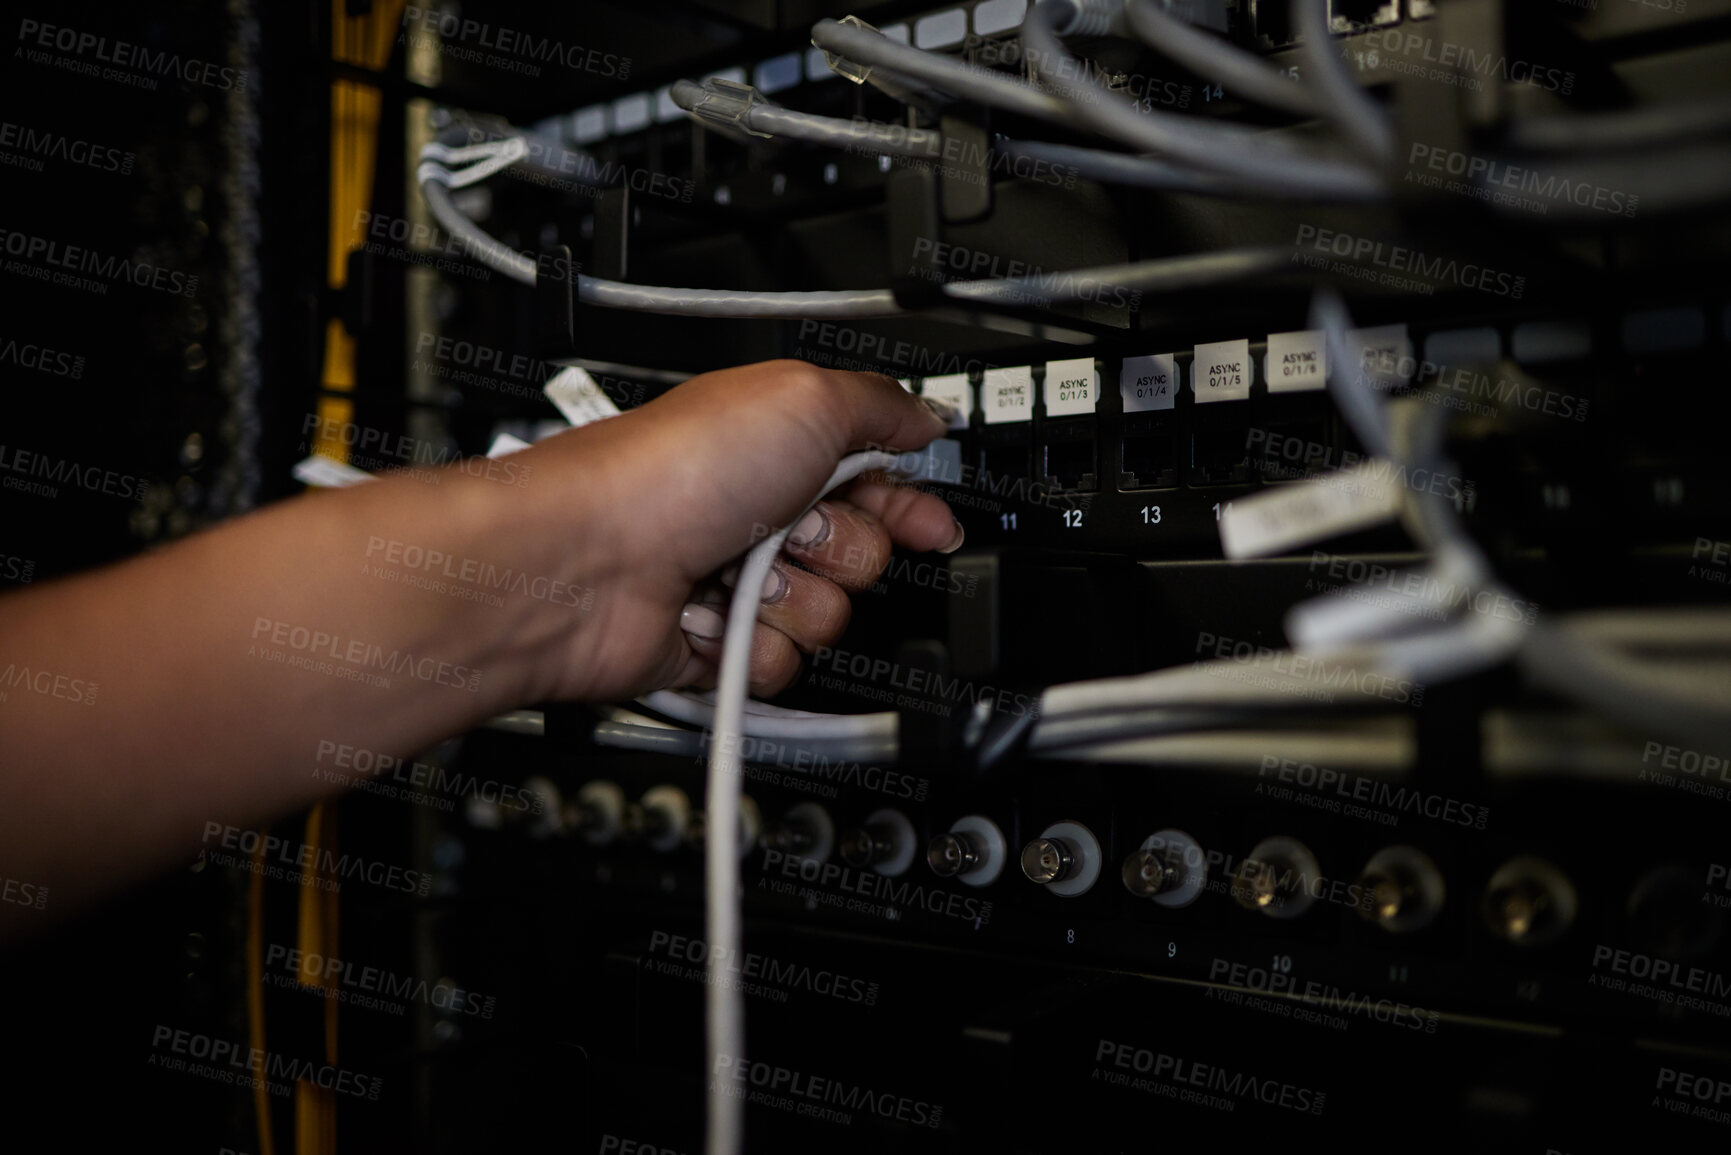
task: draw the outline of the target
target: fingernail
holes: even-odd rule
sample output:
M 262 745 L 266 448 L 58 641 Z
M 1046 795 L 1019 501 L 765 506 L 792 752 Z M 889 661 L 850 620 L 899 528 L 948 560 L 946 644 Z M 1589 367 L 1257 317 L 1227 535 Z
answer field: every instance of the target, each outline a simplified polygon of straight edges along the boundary
M 721 614 L 708 607 L 693 603 L 684 606 L 681 616 L 681 629 L 696 638 L 709 639 L 720 638 L 725 631 L 725 622 Z
M 952 404 L 939 398 L 930 396 L 922 396 L 917 399 L 924 406 L 948 429 L 955 423 L 960 411 Z
M 789 584 L 785 576 L 777 568 L 772 568 L 766 576 L 762 588 L 761 602 L 765 604 L 774 604 L 782 600 L 788 592 Z
M 828 537 L 830 530 L 829 520 L 822 512 L 820 507 L 813 507 L 793 528 L 786 539 L 789 544 L 804 549 L 808 549 L 822 543 Z
M 720 583 L 731 589 L 736 585 L 741 569 L 740 563 L 735 563 L 722 570 L 719 576 Z
M 936 551 L 942 554 L 951 554 L 961 547 L 965 539 L 965 530 L 961 523 L 953 518 L 954 534 L 949 544 Z

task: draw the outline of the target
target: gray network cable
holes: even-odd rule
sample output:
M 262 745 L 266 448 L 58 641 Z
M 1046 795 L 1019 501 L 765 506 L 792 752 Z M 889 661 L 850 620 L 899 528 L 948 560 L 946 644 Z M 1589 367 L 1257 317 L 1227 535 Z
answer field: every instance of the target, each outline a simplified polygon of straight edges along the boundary
M 1237 125 L 1202 123 L 1178 114 L 1143 109 L 1085 75 L 1078 60 L 1059 43 L 1083 19 L 1087 9 L 1075 0 L 1044 0 L 1030 11 L 1020 31 L 1025 51 L 1037 74 L 1048 87 L 1062 95 L 1073 117 L 1091 129 L 1138 150 L 1183 162 L 1203 170 L 1311 195 L 1371 195 L 1382 188 L 1380 177 L 1344 159 L 1326 156 L 1270 132 Z

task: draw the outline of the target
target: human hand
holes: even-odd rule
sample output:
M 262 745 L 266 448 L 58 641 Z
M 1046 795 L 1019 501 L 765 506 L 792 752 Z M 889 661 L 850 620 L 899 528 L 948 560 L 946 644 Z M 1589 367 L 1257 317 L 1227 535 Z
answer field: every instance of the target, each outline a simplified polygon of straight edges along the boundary
M 713 685 L 736 563 L 749 548 L 800 513 L 845 454 L 865 448 L 917 449 L 946 432 L 943 420 L 887 377 L 821 369 L 790 359 L 702 374 L 638 410 L 550 438 L 512 458 L 532 469 L 532 485 L 512 497 L 536 504 L 529 524 L 541 527 L 538 563 L 595 592 L 591 610 L 551 607 L 524 641 L 530 656 L 528 700 L 621 699 L 664 687 Z M 783 689 L 796 678 L 804 655 L 839 638 L 852 610 L 847 591 L 869 587 L 889 561 L 892 546 L 949 552 L 961 544 L 961 528 L 941 498 L 866 476 L 827 497 L 795 527 L 766 584 L 751 659 L 751 691 L 762 698 Z

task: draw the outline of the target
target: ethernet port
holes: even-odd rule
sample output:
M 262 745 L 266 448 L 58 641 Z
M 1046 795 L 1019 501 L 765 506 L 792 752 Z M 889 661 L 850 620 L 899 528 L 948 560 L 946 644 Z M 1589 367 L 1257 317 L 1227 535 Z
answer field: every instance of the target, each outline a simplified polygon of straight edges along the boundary
M 1126 490 L 1176 486 L 1177 482 L 1177 452 L 1174 432 L 1166 422 L 1146 423 L 1140 428 L 1133 428 L 1131 421 L 1127 420 L 1122 445 L 1122 470 L 1120 476 L 1120 488 Z
M 1097 451 L 1094 420 L 1090 417 L 1074 421 L 1055 421 L 1047 423 L 1043 448 L 1045 485 L 1053 490 L 1091 492 L 1098 488 Z
M 1290 0 L 1252 0 L 1252 17 L 1254 32 L 1264 47 L 1276 48 L 1291 44 L 1297 39 L 1290 20 Z
M 1191 486 L 1238 483 L 1250 480 L 1249 429 L 1242 421 L 1199 426 L 1192 432 L 1191 459 L 1186 481 Z
M 1264 482 L 1298 481 L 1327 472 L 1339 463 L 1339 454 L 1332 449 L 1327 439 L 1327 418 L 1319 417 L 1311 420 L 1266 423 L 1266 428 L 1249 430 L 1247 448 L 1258 473 Z
M 1393 24 L 1400 19 L 1400 0 L 1330 0 L 1331 29 L 1336 32 L 1347 33 L 1362 31 L 1368 28 Z
M 1004 443 L 984 446 L 981 455 L 981 486 L 996 492 L 1002 492 L 1005 486 L 1030 479 L 1032 474 L 1030 446 L 1024 441 L 1020 443 Z

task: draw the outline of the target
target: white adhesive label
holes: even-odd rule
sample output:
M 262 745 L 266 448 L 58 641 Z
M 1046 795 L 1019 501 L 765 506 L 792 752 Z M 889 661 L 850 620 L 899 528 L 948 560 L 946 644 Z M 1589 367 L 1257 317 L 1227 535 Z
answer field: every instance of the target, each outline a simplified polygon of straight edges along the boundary
M 1357 354 L 1359 371 L 1404 380 L 1415 366 L 1412 356 L 1412 346 L 1406 323 L 1350 330 L 1347 334 L 1347 346 Z
M 1031 420 L 1034 397 L 1034 390 L 1031 366 L 987 369 L 982 387 L 982 407 L 985 422 L 989 424 L 1005 423 Z
M 497 434 L 486 454 L 488 458 L 496 459 L 531 447 L 529 443 L 509 433 L 502 432 Z
M 590 375 L 580 367 L 569 366 L 562 369 L 543 386 L 544 393 L 573 427 L 579 427 L 596 421 L 617 416 L 621 412 Z
M 297 481 L 310 486 L 329 488 L 340 488 L 375 480 L 374 475 L 355 467 L 322 455 L 313 455 L 297 463 L 292 470 L 292 474 Z
M 1046 366 L 1044 386 L 1044 400 L 1048 416 L 1086 415 L 1093 413 L 1100 397 L 1099 378 L 1092 357 L 1048 362 Z
M 966 430 L 973 411 L 973 391 L 966 374 L 954 374 L 924 378 L 921 395 L 932 397 L 946 402 L 952 406 L 956 413 L 948 428 L 955 430 Z
M 1221 514 L 1219 525 L 1223 550 L 1229 559 L 1268 556 L 1389 521 L 1399 513 L 1402 499 L 1401 486 L 1389 461 L 1373 460 L 1351 469 L 1233 501 Z
M 1120 388 L 1124 411 L 1130 413 L 1174 408 L 1179 381 L 1175 354 L 1131 357 L 1124 358 L 1120 380 Z
M 1322 390 L 1326 388 L 1326 334 L 1322 331 L 1298 331 L 1268 335 L 1264 374 L 1270 393 Z
M 1194 362 L 1192 366 L 1192 389 L 1198 403 L 1248 399 L 1253 376 L 1248 339 L 1198 345 L 1194 347 Z

